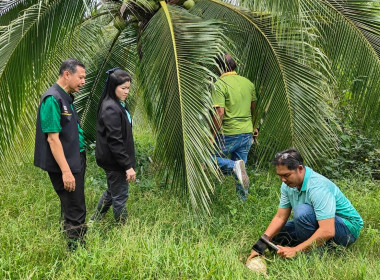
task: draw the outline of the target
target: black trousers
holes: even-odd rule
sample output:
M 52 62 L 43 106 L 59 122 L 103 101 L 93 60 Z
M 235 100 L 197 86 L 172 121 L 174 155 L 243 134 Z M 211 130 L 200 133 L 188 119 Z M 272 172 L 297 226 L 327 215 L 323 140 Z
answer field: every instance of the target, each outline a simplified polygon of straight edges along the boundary
M 127 220 L 128 215 L 126 207 L 126 203 L 129 195 L 129 185 L 126 179 L 126 171 L 113 171 L 105 170 L 107 178 L 107 182 L 108 188 L 103 194 L 98 202 L 97 208 L 92 218 L 94 220 L 101 220 L 112 205 L 114 217 L 117 222 L 123 223 Z
M 86 214 L 86 210 L 84 190 L 84 181 L 86 165 L 86 155 L 83 151 L 80 156 L 81 160 L 81 171 L 78 173 L 73 173 L 75 180 L 75 191 L 69 192 L 64 189 L 64 185 L 62 179 L 62 173 L 58 173 L 48 172 L 49 176 L 54 188 L 60 199 L 61 203 L 61 213 L 63 217 L 64 221 L 64 232 L 70 241 L 78 241 L 83 243 L 83 238 L 87 230 L 85 222 Z

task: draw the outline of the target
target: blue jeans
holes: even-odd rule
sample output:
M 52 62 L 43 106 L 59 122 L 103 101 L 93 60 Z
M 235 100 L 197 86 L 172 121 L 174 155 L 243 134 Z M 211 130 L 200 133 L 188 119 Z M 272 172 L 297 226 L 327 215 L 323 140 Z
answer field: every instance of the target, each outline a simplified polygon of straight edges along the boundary
M 314 210 L 312 206 L 308 204 L 301 204 L 294 207 L 293 211 L 293 220 L 287 222 L 278 235 L 273 238 L 273 242 L 285 246 L 289 246 L 294 247 L 310 238 L 315 232 L 319 227 Z M 348 246 L 355 242 L 356 238 L 352 234 L 348 228 L 344 223 L 342 218 L 338 216 L 335 216 L 335 236 L 330 240 L 339 245 Z
M 251 141 L 252 133 L 243 133 L 245 134 L 229 135 L 220 135 L 215 139 L 220 153 L 217 153 L 216 156 L 217 164 L 224 174 L 233 174 L 233 168 L 236 161 L 242 159 L 246 164 L 248 153 L 252 144 Z M 242 199 L 246 199 L 249 190 L 244 190 L 244 189 L 238 181 L 236 181 L 236 191 Z M 231 154 L 231 159 L 227 158 Z

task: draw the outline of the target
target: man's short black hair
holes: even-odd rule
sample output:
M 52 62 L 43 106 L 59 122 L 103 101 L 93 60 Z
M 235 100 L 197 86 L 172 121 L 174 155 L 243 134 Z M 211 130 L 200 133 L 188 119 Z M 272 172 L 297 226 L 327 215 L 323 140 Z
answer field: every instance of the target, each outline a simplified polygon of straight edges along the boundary
M 223 56 L 223 58 L 219 57 L 216 60 L 219 67 L 224 73 L 226 72 L 230 72 L 235 70 L 236 68 L 236 63 L 229 53 L 225 53 Z
M 291 148 L 280 152 L 276 154 L 274 159 L 273 159 L 272 163 L 274 166 L 285 165 L 289 170 L 293 170 L 297 169 L 299 165 L 300 165 L 304 166 L 303 159 L 301 155 L 298 150 L 294 148 Z
M 62 63 L 59 70 L 59 75 L 62 76 L 64 72 L 65 71 L 69 71 L 71 74 L 76 73 L 77 69 L 77 66 L 79 66 L 85 69 L 85 67 L 83 63 L 78 60 L 74 58 L 69 58 L 62 62 Z

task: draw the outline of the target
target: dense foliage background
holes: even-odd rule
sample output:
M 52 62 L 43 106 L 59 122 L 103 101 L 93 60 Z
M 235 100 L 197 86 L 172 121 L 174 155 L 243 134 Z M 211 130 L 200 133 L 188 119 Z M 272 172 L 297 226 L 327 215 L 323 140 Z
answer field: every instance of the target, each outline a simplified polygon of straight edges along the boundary
M 229 50 L 239 63 L 238 72 L 254 82 L 259 97 L 254 123 L 260 126 L 259 144 L 254 149 L 254 163 L 264 167 L 275 152 L 293 146 L 300 150 L 308 164 L 321 168 L 328 165 L 325 170 L 337 176 L 352 170 L 371 172 L 375 178 L 377 172 L 364 169 L 378 170 L 378 134 L 380 111 L 380 25 L 379 1 L 330 0 L 263 0 L 233 1 L 199 0 L 193 5 L 185 5 L 183 0 L 175 0 L 156 2 L 152 0 L 101 1 L 89 0 L 76 1 L 60 0 L 1 0 L 0 5 L 0 155 L 2 175 L 12 173 L 10 162 L 30 162 L 33 152 L 36 111 L 41 94 L 57 79 L 57 70 L 61 62 L 68 57 L 76 57 L 84 61 L 87 67 L 87 84 L 75 100 L 88 144 L 93 144 L 95 128 L 95 108 L 104 85 L 106 69 L 120 66 L 133 74 L 133 97 L 129 102 L 140 113 L 147 116 L 154 135 L 156 148 L 151 155 L 157 172 L 175 194 L 184 194 L 192 203 L 194 209 L 210 213 L 210 201 L 216 185 L 221 176 L 212 158 L 215 148 L 209 140 L 212 113 L 210 91 L 216 78 L 215 57 Z M 363 167 L 354 168 L 349 161 L 362 159 Z

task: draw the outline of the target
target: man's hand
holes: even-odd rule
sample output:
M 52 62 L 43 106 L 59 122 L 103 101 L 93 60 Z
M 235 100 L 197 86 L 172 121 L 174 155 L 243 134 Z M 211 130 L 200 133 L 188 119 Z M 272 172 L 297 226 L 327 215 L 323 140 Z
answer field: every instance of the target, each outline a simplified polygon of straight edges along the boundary
M 259 134 L 259 130 L 256 128 L 254 131 L 252 136 L 255 138 L 257 138 Z
M 136 173 L 133 168 L 129 168 L 131 169 L 126 170 L 126 179 L 128 182 L 135 181 L 136 177 Z
M 258 253 L 254 250 L 253 249 L 249 257 L 247 258 L 246 262 L 247 264 L 249 260 L 255 257 L 259 256 L 259 253 Z
M 48 137 L 47 140 L 54 158 L 56 161 L 62 172 L 62 179 L 64 186 L 65 190 L 70 192 L 75 191 L 75 179 L 66 160 L 62 145 L 62 144 L 59 137 L 59 133 L 48 133 Z
M 257 143 L 257 138 L 259 134 L 259 130 L 257 129 L 255 129 L 252 135 L 251 140 L 252 144 L 255 143 Z
M 75 191 L 75 179 L 71 171 L 66 171 L 62 173 L 62 178 L 64 185 L 64 189 L 69 192 Z
M 285 247 L 277 245 L 280 249 L 277 252 L 277 254 L 284 258 L 291 258 L 295 257 L 298 251 L 296 248 L 297 247 Z

